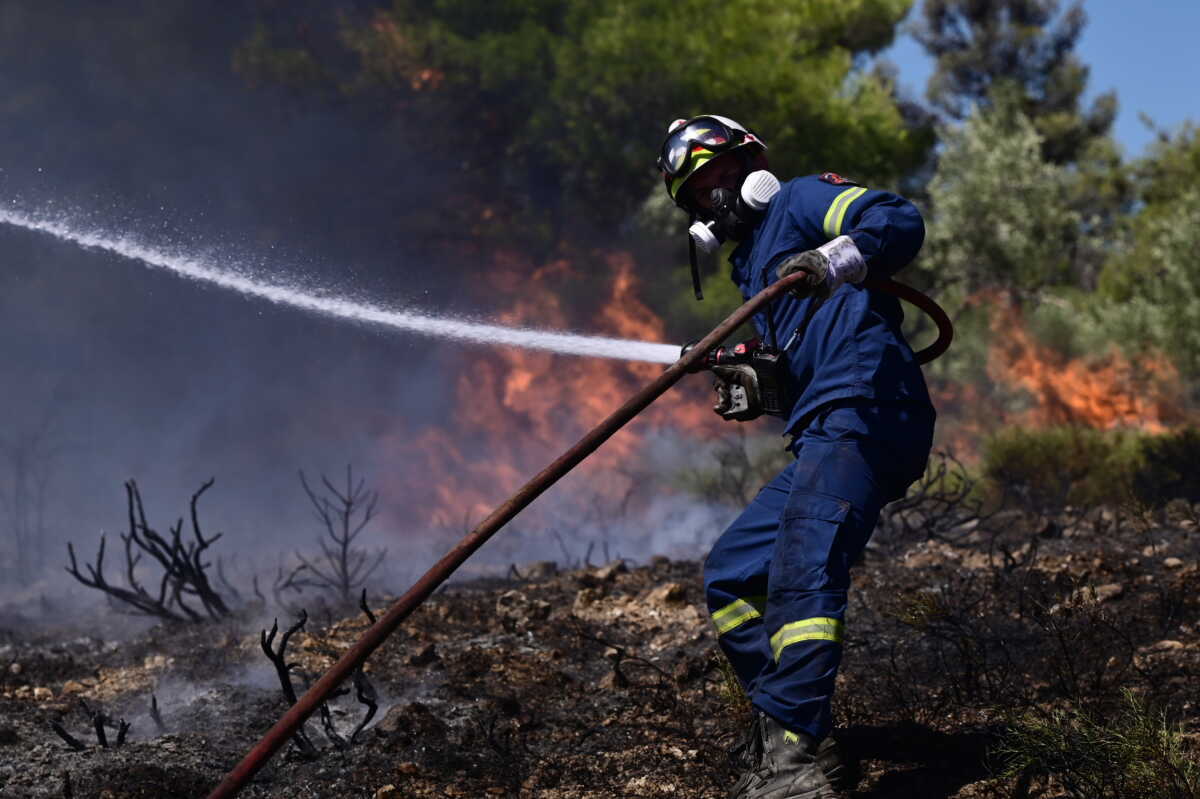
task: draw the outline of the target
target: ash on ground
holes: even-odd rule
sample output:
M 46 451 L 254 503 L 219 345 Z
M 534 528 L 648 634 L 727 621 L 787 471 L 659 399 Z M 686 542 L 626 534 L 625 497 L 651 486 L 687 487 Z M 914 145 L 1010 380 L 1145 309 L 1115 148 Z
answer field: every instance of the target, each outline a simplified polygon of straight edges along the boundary
M 742 735 L 749 709 L 732 688 L 704 609 L 699 563 L 659 559 L 635 568 L 621 563 L 559 571 L 550 563 L 515 570 L 510 576 L 457 585 L 434 596 L 369 660 L 366 672 L 378 695 L 379 713 L 352 746 L 335 746 L 316 717 L 305 728 L 320 756 L 306 759 L 294 746 L 276 756 L 240 795 L 247 797 L 679 797 L 721 797 L 736 778 L 728 752 Z M 923 521 L 884 525 L 854 576 L 835 734 L 862 774 L 849 798 L 1071 796 L 1068 779 L 1051 771 L 1004 776 L 1000 743 L 1021 718 L 1068 708 L 1103 718 L 1131 695 L 1168 710 L 1194 756 L 1198 716 L 1194 691 L 1200 671 L 1200 537 L 1194 519 L 1145 521 L 1102 512 L 1064 524 L 1015 516 L 970 522 L 932 536 Z M 260 649 L 259 629 L 271 627 L 272 615 L 261 607 L 222 624 L 154 628 L 132 640 L 109 642 L 88 636 L 67 641 L 10 632 L 0 645 L 0 792 L 5 797 L 204 797 L 287 707 L 273 668 Z M 368 624 L 361 612 L 313 618 L 289 643 L 298 688 L 328 665 Z M 347 739 L 365 712 L 352 691 L 331 703 L 330 725 Z M 84 748 L 73 748 L 52 730 L 56 723 Z M 97 743 L 96 716 L 100 715 L 109 746 Z M 115 745 L 122 720 L 129 725 L 123 745 Z

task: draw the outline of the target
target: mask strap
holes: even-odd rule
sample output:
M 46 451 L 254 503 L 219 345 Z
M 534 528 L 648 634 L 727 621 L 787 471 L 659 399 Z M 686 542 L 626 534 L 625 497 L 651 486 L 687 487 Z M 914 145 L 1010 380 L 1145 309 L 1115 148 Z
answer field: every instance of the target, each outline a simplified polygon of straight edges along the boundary
M 703 300 L 703 296 L 698 264 L 698 259 L 695 239 L 690 235 L 688 235 L 689 249 L 691 269 L 691 273 L 695 297 L 697 301 Z M 693 214 L 691 222 L 695 222 L 696 217 Z

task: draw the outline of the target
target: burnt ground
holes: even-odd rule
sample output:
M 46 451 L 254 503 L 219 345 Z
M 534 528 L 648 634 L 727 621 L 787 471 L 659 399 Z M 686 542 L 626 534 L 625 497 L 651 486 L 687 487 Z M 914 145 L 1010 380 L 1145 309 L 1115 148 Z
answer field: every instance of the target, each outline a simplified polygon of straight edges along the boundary
M 380 713 L 352 747 L 337 749 L 312 720 L 307 730 L 321 757 L 306 761 L 294 750 L 276 756 L 241 795 L 248 797 L 720 797 L 735 778 L 726 753 L 746 723 L 745 707 L 733 697 L 703 611 L 699 563 L 658 560 L 638 567 L 610 566 L 558 571 L 546 563 L 514 577 L 461 584 L 438 594 L 371 658 L 368 673 L 379 695 Z M 839 741 L 860 762 L 861 778 L 847 797 L 874 799 L 1068 796 L 1057 775 L 1027 774 L 1017 781 L 999 778 L 995 746 L 1014 719 L 1031 709 L 1084 708 L 1102 715 L 1118 706 L 1127 688 L 1182 722 L 1193 755 L 1200 716 L 1196 689 L 1200 668 L 1200 536 L 1194 519 L 1134 518 L 1103 512 L 1070 524 L 1010 513 L 949 528 L 919 517 L 883 526 L 856 573 L 837 711 Z M 196 627 L 157 627 L 121 644 L 90 637 L 9 634 L 0 641 L 0 792 L 3 797 L 203 797 L 286 706 L 257 637 L 271 615 L 261 608 L 244 611 L 237 621 Z M 361 612 L 314 619 L 291 640 L 289 659 L 314 674 L 366 626 Z M 125 744 L 115 747 L 116 728 L 105 730 L 110 746 L 100 747 L 80 702 L 131 725 Z M 347 695 L 332 705 L 333 726 L 348 737 L 363 709 Z M 57 721 L 87 747 L 75 752 L 51 731 Z M 152 693 L 161 706 L 162 731 L 148 713 Z

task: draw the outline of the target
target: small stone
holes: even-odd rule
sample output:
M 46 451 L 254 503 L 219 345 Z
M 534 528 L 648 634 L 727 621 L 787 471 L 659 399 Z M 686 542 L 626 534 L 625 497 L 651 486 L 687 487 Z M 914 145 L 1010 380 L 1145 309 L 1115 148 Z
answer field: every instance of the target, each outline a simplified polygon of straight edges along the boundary
M 401 763 L 397 767 L 397 771 L 406 775 L 413 775 L 420 772 L 419 766 L 414 762 L 409 761 Z
M 552 577 L 556 575 L 558 571 L 556 562 L 548 560 L 543 561 L 536 561 L 526 565 L 523 569 L 518 569 L 526 580 L 543 579 Z
M 1104 584 L 1106 585 L 1097 586 L 1094 590 L 1096 601 L 1101 603 L 1119 598 L 1125 593 L 1125 586 L 1119 583 Z
M 14 662 L 9 665 L 8 670 L 10 674 L 16 676 L 22 674 L 23 670 L 22 664 L 18 662 Z
M 52 690 L 43 686 L 38 686 L 33 689 L 33 696 L 35 700 L 44 701 L 48 701 L 53 699 L 54 695 Z
M 685 601 L 686 597 L 686 589 L 682 584 L 675 582 L 668 582 L 657 587 L 651 591 L 647 598 L 649 602 L 662 605 L 679 604 Z
M 526 594 L 516 590 L 511 590 L 502 594 L 497 598 L 496 609 L 497 614 L 500 618 L 510 620 L 516 627 L 524 627 L 532 621 L 541 621 L 549 617 L 552 607 L 548 602 L 538 599 L 531 600 Z
M 605 649 L 603 655 L 604 659 L 612 661 L 616 661 L 620 659 L 621 653 L 617 648 L 609 646 Z
M 617 559 L 597 569 L 593 572 L 593 576 L 598 580 L 602 582 L 608 582 L 614 580 L 617 575 L 629 571 L 623 560 Z
M 510 590 L 502 594 L 497 598 L 496 605 L 497 613 L 504 616 L 514 615 L 520 611 L 522 607 L 528 603 L 528 599 L 522 592 L 515 590 Z
M 1150 646 L 1148 651 L 1154 651 L 1158 652 L 1179 650 L 1185 648 L 1185 646 L 1182 642 L 1175 640 L 1162 640 Z
M 398 799 L 399 795 L 399 791 L 394 784 L 388 784 L 378 789 L 374 794 L 373 799 Z
M 576 611 L 596 603 L 601 597 L 603 593 L 593 588 L 583 588 L 577 593 L 573 603 L 573 607 Z
M 406 661 L 408 665 L 419 666 L 429 665 L 440 658 L 436 650 L 435 645 L 431 643 L 424 646 L 407 657 Z
M 81 683 L 75 680 L 68 680 L 63 685 L 62 692 L 68 694 L 80 693 L 86 690 L 86 687 Z
M 1162 562 L 1164 567 L 1168 569 L 1176 569 L 1181 568 L 1184 564 L 1183 560 L 1177 557 L 1167 557 Z
M 628 687 L 628 680 L 619 671 L 614 670 L 604 675 L 599 682 L 599 687 L 601 691 L 610 692 Z

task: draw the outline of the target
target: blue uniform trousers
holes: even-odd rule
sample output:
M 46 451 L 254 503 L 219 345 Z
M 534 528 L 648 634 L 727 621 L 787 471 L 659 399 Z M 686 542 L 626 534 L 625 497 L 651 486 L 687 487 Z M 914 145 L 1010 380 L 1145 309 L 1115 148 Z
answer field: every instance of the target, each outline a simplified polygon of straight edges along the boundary
M 824 407 L 791 445 L 796 459 L 769 483 L 717 541 L 705 563 L 705 595 L 722 647 L 754 705 L 792 731 L 803 731 L 820 741 L 832 728 L 831 700 L 841 655 L 850 567 L 861 555 L 884 504 L 903 496 L 909 485 L 923 473 L 931 445 L 935 411 L 926 403 L 881 405 L 872 400 L 846 400 Z

